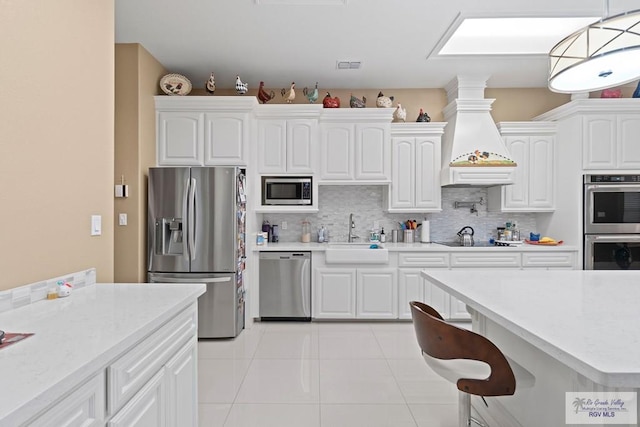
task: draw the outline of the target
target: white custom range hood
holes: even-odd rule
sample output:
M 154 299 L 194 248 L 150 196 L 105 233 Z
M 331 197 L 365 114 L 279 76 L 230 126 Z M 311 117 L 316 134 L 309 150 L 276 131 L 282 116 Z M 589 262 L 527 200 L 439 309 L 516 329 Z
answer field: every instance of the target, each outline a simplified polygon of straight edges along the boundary
M 490 113 L 494 99 L 484 99 L 484 90 L 486 86 L 486 78 L 458 76 L 445 87 L 449 104 L 443 109 L 444 119 L 447 123 L 444 132 L 442 155 L 443 159 L 441 175 L 441 186 L 470 186 L 489 186 L 513 184 L 516 163 L 511 159 Z

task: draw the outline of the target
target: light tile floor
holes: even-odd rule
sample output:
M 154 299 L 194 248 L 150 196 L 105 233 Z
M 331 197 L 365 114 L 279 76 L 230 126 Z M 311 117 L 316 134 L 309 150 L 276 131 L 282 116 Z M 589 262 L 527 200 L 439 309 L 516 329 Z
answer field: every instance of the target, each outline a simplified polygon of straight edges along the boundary
M 457 427 L 457 388 L 430 370 L 422 359 L 411 322 L 385 323 L 323 323 L 264 322 L 256 323 L 233 340 L 199 341 L 199 427 L 402 427 L 408 426 Z

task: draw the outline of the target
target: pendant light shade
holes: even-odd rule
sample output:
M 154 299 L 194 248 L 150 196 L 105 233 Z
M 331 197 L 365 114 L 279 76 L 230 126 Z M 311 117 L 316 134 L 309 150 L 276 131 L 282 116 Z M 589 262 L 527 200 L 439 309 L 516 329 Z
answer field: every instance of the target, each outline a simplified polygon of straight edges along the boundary
M 555 92 L 568 93 L 594 91 L 621 85 L 640 78 L 640 9 L 607 18 L 592 24 L 568 36 L 551 49 L 549 56 L 550 63 L 549 80 L 549 89 Z

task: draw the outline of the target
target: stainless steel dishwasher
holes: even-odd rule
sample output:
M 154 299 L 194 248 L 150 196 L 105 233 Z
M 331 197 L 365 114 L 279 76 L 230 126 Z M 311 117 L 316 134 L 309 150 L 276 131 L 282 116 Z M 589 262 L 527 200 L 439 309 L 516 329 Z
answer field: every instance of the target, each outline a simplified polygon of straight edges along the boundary
M 259 268 L 259 312 L 261 320 L 288 320 L 311 321 L 311 252 L 261 252 Z

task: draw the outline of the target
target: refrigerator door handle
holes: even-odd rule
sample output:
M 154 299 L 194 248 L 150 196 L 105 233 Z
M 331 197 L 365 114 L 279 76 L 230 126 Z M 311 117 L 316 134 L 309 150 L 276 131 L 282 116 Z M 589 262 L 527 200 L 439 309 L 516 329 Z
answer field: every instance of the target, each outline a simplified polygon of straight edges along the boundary
M 184 186 L 184 194 L 182 210 L 182 221 L 184 226 L 186 220 L 188 228 L 190 226 L 187 220 L 188 216 L 189 208 L 188 203 L 189 199 L 190 183 L 190 179 L 186 179 Z M 188 230 L 182 230 L 186 232 L 186 236 L 184 242 L 184 254 L 187 258 L 187 261 L 190 257 L 189 252 L 189 234 Z
M 229 282 L 233 279 L 229 277 L 211 278 L 196 278 L 190 279 L 192 278 L 186 279 L 182 278 L 178 279 L 174 278 L 163 278 L 155 277 L 152 279 L 154 283 L 210 283 Z
M 188 235 L 189 255 L 192 262 L 196 257 L 195 234 L 195 202 L 196 182 L 196 178 L 191 178 L 190 181 L 189 196 L 188 219 Z

